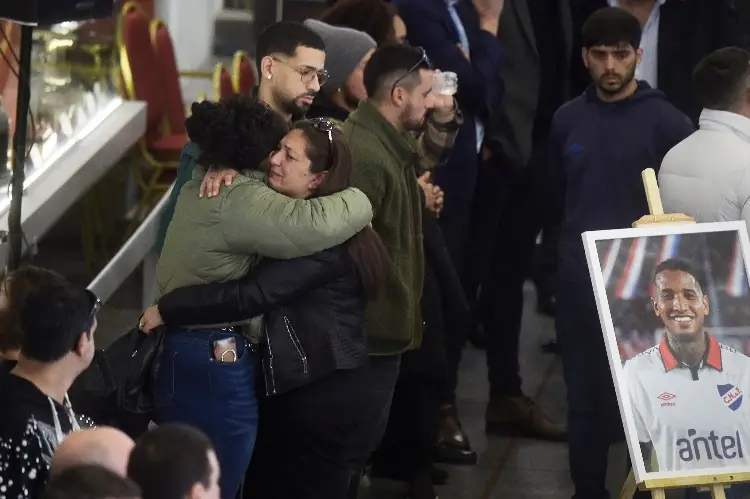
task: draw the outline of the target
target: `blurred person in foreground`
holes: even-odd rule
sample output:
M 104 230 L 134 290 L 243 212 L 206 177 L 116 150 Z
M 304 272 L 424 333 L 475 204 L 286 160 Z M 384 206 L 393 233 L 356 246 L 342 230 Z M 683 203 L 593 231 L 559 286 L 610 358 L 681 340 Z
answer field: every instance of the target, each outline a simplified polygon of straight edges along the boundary
M 92 464 L 86 465 L 82 464 L 70 467 L 52 477 L 46 487 L 41 499 L 142 499 L 140 488 L 131 480 L 105 467 Z
M 716 51 L 702 60 L 693 72 L 693 85 L 697 99 L 703 107 L 699 122 L 699 130 L 671 149 L 663 160 L 659 174 L 659 185 L 665 213 L 684 213 L 696 219 L 699 223 L 743 220 L 750 227 L 750 52 L 738 47 L 727 47 Z
M 211 442 L 202 432 L 189 426 L 180 424 L 166 424 L 150 430 L 138 439 L 131 454 L 127 470 L 129 478 L 141 487 L 142 499 L 218 499 L 222 497 L 220 483 L 221 469 Z
M 65 282 L 40 286 L 26 296 L 19 315 L 22 334 L 20 354 L 16 365 L 10 372 L 0 376 L 0 460 L 5 496 L 11 499 L 39 496 L 45 484 L 53 454 L 67 434 L 94 425 L 89 419 L 75 414 L 66 393 L 76 378 L 90 365 L 95 349 L 94 335 L 97 327 L 97 314 L 102 304 L 91 291 L 69 283 Z
M 276 113 L 288 124 L 304 115 L 314 98 L 329 76 L 324 67 L 325 61 L 325 46 L 321 38 L 300 23 L 289 21 L 282 21 L 273 24 L 261 32 L 257 43 L 256 54 L 258 65 L 259 84 L 253 90 L 253 96 L 263 103 L 272 111 Z M 168 227 L 172 220 L 177 199 L 185 183 L 194 178 L 203 179 L 206 173 L 205 169 L 198 167 L 202 152 L 196 141 L 189 140 L 182 151 L 176 180 L 160 225 L 156 248 L 161 252 Z M 214 194 L 218 193 L 219 185 L 226 179 L 214 174 L 215 181 L 206 184 L 206 188 L 200 191 L 201 197 L 207 188 Z M 258 165 L 249 165 L 254 168 Z
M 75 466 L 89 464 L 100 465 L 122 476 L 126 476 L 129 456 L 135 444 L 133 440 L 125 433 L 115 428 L 107 427 L 98 427 L 71 433 L 66 437 L 54 453 L 50 468 L 50 475 L 53 476 Z
M 368 410 L 372 402 L 372 384 L 369 376 L 368 351 L 364 327 L 364 316 L 367 300 L 377 298 L 389 270 L 386 250 L 376 233 L 369 226 L 341 245 L 304 257 L 288 260 L 265 259 L 244 278 L 223 283 L 184 287 L 170 292 L 143 315 L 147 327 L 156 326 L 162 319 L 170 326 L 238 321 L 263 315 L 266 334 L 261 349 L 266 396 L 261 405 L 259 440 L 251 471 L 257 475 L 248 486 L 248 492 L 263 498 L 345 499 L 349 486 L 349 463 L 358 447 L 351 446 L 369 436 L 366 427 Z M 339 129 L 326 118 L 296 122 L 270 159 L 269 184 L 280 193 L 299 199 L 313 198 L 342 191 L 350 185 L 353 167 L 347 146 Z
M 12 370 L 19 358 L 23 334 L 20 322 L 20 314 L 27 296 L 42 286 L 55 283 L 62 284 L 67 282 L 63 276 L 50 270 L 29 265 L 10 272 L 3 278 L 0 287 L 0 376 Z
M 658 170 L 663 158 L 670 149 L 694 131 L 690 119 L 669 103 L 663 93 L 635 79 L 635 70 L 643 55 L 639 47 L 642 34 L 637 18 L 623 9 L 605 7 L 591 15 L 582 28 L 582 58 L 590 73 L 592 83 L 584 94 L 563 105 L 553 116 L 550 138 L 550 171 L 557 186 L 556 199 L 564 215 L 559 250 L 558 282 L 556 326 L 564 376 L 567 385 L 570 471 L 575 488 L 575 499 L 601 499 L 609 497 L 605 484 L 608 451 L 611 443 L 622 438 L 622 426 L 581 236 L 582 232 L 627 227 L 649 211 L 640 175 L 642 170 L 650 167 Z
M 303 160 L 298 154 L 279 145 L 287 130 L 282 118 L 260 102 L 248 97 L 236 96 L 216 103 L 205 102 L 193 105 L 192 113 L 186 123 L 189 136 L 202 150 L 199 167 L 217 169 L 219 177 L 225 171 L 247 173 L 231 177 L 230 185 L 221 185 L 217 196 L 199 199 L 200 179 L 191 180 L 182 188 L 157 267 L 157 299 L 174 289 L 197 284 L 223 282 L 245 276 L 261 257 L 287 259 L 311 255 L 343 243 L 367 226 L 372 216 L 371 206 L 364 193 L 350 188 L 317 199 L 291 198 L 276 189 L 275 181 L 287 181 L 272 167 L 267 173 L 261 170 L 270 152 L 281 150 L 292 163 Z M 210 437 L 222 468 L 222 488 L 225 499 L 234 498 L 250 461 L 257 431 L 257 402 L 254 383 L 262 334 L 262 324 L 259 318 L 244 325 L 217 324 L 194 327 L 190 324 L 167 329 L 156 385 L 155 423 L 180 422 L 194 425 Z M 221 354 L 231 348 L 233 353 L 225 359 Z

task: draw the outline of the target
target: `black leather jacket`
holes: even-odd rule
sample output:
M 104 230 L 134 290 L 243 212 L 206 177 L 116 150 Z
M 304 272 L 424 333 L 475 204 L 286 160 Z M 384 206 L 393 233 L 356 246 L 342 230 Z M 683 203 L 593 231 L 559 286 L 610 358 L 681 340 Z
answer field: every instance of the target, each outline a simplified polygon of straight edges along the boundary
M 345 247 L 339 246 L 310 256 L 287 260 L 265 259 L 243 279 L 225 282 L 191 286 L 177 289 L 163 296 L 158 303 L 160 313 L 167 327 L 235 322 L 264 314 L 266 329 L 266 340 L 263 351 L 263 365 L 267 394 L 279 394 L 304 385 L 340 369 L 352 369 L 363 365 L 369 360 L 364 325 L 365 301 L 359 280 Z

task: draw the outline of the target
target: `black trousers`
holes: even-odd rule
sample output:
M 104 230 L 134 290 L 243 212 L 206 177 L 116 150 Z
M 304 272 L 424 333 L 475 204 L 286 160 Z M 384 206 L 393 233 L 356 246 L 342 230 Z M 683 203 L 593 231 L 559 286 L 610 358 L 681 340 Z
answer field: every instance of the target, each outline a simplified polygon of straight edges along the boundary
M 473 311 L 473 321 L 481 324 L 487 338 L 487 361 L 491 395 L 499 397 L 521 395 L 521 382 L 518 354 L 523 312 L 523 285 L 531 273 L 536 251 L 536 240 L 541 230 L 544 234 L 535 277 L 540 293 L 553 293 L 560 223 L 549 182 L 547 141 L 540 140 L 536 144 L 527 168 L 519 172 L 510 172 L 503 169 L 503 165 L 489 162 L 481 167 L 472 220 L 470 252 L 465 263 L 464 282 L 467 298 Z
M 380 445 L 386 431 L 392 405 L 395 389 L 401 368 L 402 355 L 393 355 L 389 356 L 370 356 L 369 373 L 373 398 L 366 415 L 363 432 L 358 440 L 354 442 L 348 465 L 349 483 L 347 497 L 351 499 L 356 499 L 358 495 L 362 474 L 371 455 Z
M 524 298 L 523 293 L 524 284 L 531 271 L 535 250 L 537 237 L 543 225 L 544 212 L 548 209 L 541 186 L 544 180 L 542 174 L 547 152 L 542 145 L 535 150 L 530 164 L 514 178 L 507 193 L 497 229 L 494 248 L 485 277 L 481 284 L 476 316 L 486 334 L 488 374 L 491 396 L 518 396 L 522 394 L 518 353 L 522 322 Z
M 506 194 L 507 184 L 507 176 L 497 164 L 482 161 L 479 165 L 478 177 L 470 214 L 462 221 L 464 241 L 461 252 L 451 251 L 454 267 L 460 278 L 468 305 L 468 318 L 465 310 L 453 307 L 446 303 L 443 309 L 445 347 L 448 365 L 447 378 L 439 393 L 440 403 L 455 405 L 455 395 L 458 379 L 458 370 L 464 346 L 468 337 L 468 333 L 476 321 L 476 312 L 478 301 L 478 290 L 487 273 L 497 235 L 497 230 Z M 450 248 L 450 240 L 456 237 L 456 231 L 451 232 L 452 227 L 441 220 L 441 227 L 444 237 Z
M 259 431 L 249 477 L 244 486 L 245 497 L 263 499 L 344 499 L 348 496 L 351 461 L 367 459 L 354 454 L 363 452 L 361 442 L 368 439 L 371 432 L 369 426 L 374 398 L 373 384 L 369 364 L 352 370 L 339 370 L 317 381 L 290 392 L 265 398 L 261 406 L 259 418 Z
M 575 499 L 605 499 L 609 497 L 605 487 L 609 445 L 625 438 L 592 287 L 585 277 L 578 282 L 560 282 L 557 295 L 558 308 L 556 322 L 559 349 L 563 365 L 563 373 L 567 385 L 570 471 L 575 488 Z
M 419 349 L 404 353 L 401 360 L 401 369 L 395 389 L 386 431 L 381 445 L 373 457 L 373 466 L 397 471 L 407 477 L 429 468 L 432 463 L 432 450 L 437 437 L 438 427 L 439 392 L 445 382 L 446 373 L 442 315 L 441 310 L 442 295 L 439 282 L 428 257 L 425 267 L 425 280 L 421 306 L 423 318 L 426 324 L 422 345 Z

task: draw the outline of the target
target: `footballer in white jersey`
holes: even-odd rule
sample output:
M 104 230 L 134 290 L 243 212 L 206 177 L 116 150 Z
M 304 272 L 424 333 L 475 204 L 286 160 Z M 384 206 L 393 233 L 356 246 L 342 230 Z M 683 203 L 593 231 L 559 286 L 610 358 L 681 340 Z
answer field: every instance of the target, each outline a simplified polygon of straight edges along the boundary
M 679 260 L 665 260 L 655 270 L 652 303 L 654 312 L 664 323 L 667 332 L 660 343 L 627 361 L 624 366 L 626 384 L 647 471 L 674 471 L 726 467 L 750 466 L 750 401 L 744 400 L 743 390 L 750 389 L 750 358 L 717 341 L 704 327 L 704 319 L 709 313 L 709 302 L 694 272 L 687 263 Z

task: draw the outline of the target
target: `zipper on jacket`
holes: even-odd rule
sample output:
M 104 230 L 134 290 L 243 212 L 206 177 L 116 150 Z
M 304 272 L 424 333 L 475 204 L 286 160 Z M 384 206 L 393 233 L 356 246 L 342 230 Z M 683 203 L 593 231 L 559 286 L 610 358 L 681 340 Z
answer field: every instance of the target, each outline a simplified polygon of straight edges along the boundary
M 300 341 L 296 334 L 292 325 L 287 316 L 284 316 L 284 322 L 290 338 L 295 347 L 302 362 L 303 368 L 303 373 L 308 375 L 308 363 L 306 355 L 303 349 Z
M 271 379 L 269 380 L 267 379 L 266 387 L 268 395 L 272 395 L 276 393 L 275 382 L 274 367 L 273 363 L 274 359 L 274 356 L 271 343 L 270 336 L 266 335 L 266 342 L 268 354 L 268 364 L 269 368 L 267 376 Z M 267 385 L 270 380 L 270 386 Z

